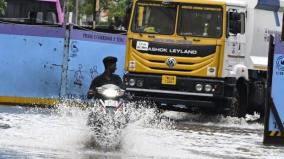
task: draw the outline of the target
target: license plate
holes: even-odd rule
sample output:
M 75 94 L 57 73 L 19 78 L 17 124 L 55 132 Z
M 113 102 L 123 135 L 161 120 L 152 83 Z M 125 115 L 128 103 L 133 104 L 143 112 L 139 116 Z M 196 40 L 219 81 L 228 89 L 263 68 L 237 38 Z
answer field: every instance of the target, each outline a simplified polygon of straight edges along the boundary
M 172 85 L 176 85 L 176 76 L 163 75 L 162 78 L 162 84 Z
M 104 101 L 105 106 L 113 107 L 117 107 L 118 105 L 118 101 L 114 100 L 105 100 L 105 103 Z

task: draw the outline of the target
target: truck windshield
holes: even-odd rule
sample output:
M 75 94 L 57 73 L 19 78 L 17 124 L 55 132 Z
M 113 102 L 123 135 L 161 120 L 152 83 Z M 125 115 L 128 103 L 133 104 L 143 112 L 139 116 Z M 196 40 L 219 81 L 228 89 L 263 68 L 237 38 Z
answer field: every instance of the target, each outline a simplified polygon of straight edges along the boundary
M 28 0 L 8 0 L 7 3 L 7 7 L 3 16 L 0 15 L 1 20 L 17 22 L 23 23 L 34 24 L 58 24 L 59 22 L 56 7 L 56 3 L 52 1 L 48 1 Z
M 131 31 L 141 33 L 163 34 L 167 35 L 172 34 L 174 33 L 176 14 L 176 6 L 172 5 L 164 5 L 160 3 L 156 3 L 138 2 L 135 9 L 135 14 L 133 19 Z
M 215 6 L 211 6 L 187 5 L 183 5 L 180 10 L 178 28 L 178 34 L 184 36 L 208 37 L 211 38 L 218 38 L 222 36 L 222 8 L 220 7 Z

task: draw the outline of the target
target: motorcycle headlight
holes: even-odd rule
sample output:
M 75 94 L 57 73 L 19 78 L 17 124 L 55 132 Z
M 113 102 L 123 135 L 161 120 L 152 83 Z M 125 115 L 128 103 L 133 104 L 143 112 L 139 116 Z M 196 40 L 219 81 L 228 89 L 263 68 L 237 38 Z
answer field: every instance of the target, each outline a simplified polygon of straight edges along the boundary
M 116 86 L 112 84 L 108 84 L 104 85 L 100 87 L 98 87 L 96 88 L 97 92 L 105 97 L 110 98 L 114 98 L 119 97 L 124 95 L 125 90 L 122 89 L 117 86 Z
M 102 91 L 102 94 L 107 97 L 110 98 L 114 98 L 118 96 L 119 95 L 119 91 L 115 89 L 106 89 Z

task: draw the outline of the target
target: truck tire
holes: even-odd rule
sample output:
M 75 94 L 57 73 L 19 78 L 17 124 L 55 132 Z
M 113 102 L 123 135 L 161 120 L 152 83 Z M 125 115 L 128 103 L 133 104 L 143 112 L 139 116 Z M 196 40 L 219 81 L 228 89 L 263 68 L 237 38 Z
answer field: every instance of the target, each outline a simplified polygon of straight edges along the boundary
M 261 81 L 256 81 L 251 84 L 250 85 L 249 102 L 248 113 L 250 114 L 254 114 L 254 112 L 260 113 L 262 117 L 264 115 L 265 105 L 265 93 L 266 95 L 265 83 Z
M 229 105 L 230 111 L 229 115 L 235 117 L 240 117 L 238 118 L 245 117 L 247 109 L 248 102 L 247 95 L 247 88 L 245 84 L 238 88 L 237 90 L 237 87 L 234 91 L 234 96 L 230 98 L 228 103 Z

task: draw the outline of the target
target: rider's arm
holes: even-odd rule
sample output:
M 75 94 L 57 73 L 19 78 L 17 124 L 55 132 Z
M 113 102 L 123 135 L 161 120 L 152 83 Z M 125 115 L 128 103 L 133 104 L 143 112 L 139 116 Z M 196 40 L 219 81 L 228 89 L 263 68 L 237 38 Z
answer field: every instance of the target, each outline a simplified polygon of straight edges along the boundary
M 89 90 L 87 96 L 88 99 L 90 99 L 94 97 L 95 95 L 95 91 L 90 89 Z
M 87 98 L 90 99 L 91 99 L 95 96 L 96 90 L 95 91 L 96 87 L 96 81 L 95 78 L 92 82 L 87 94 Z

